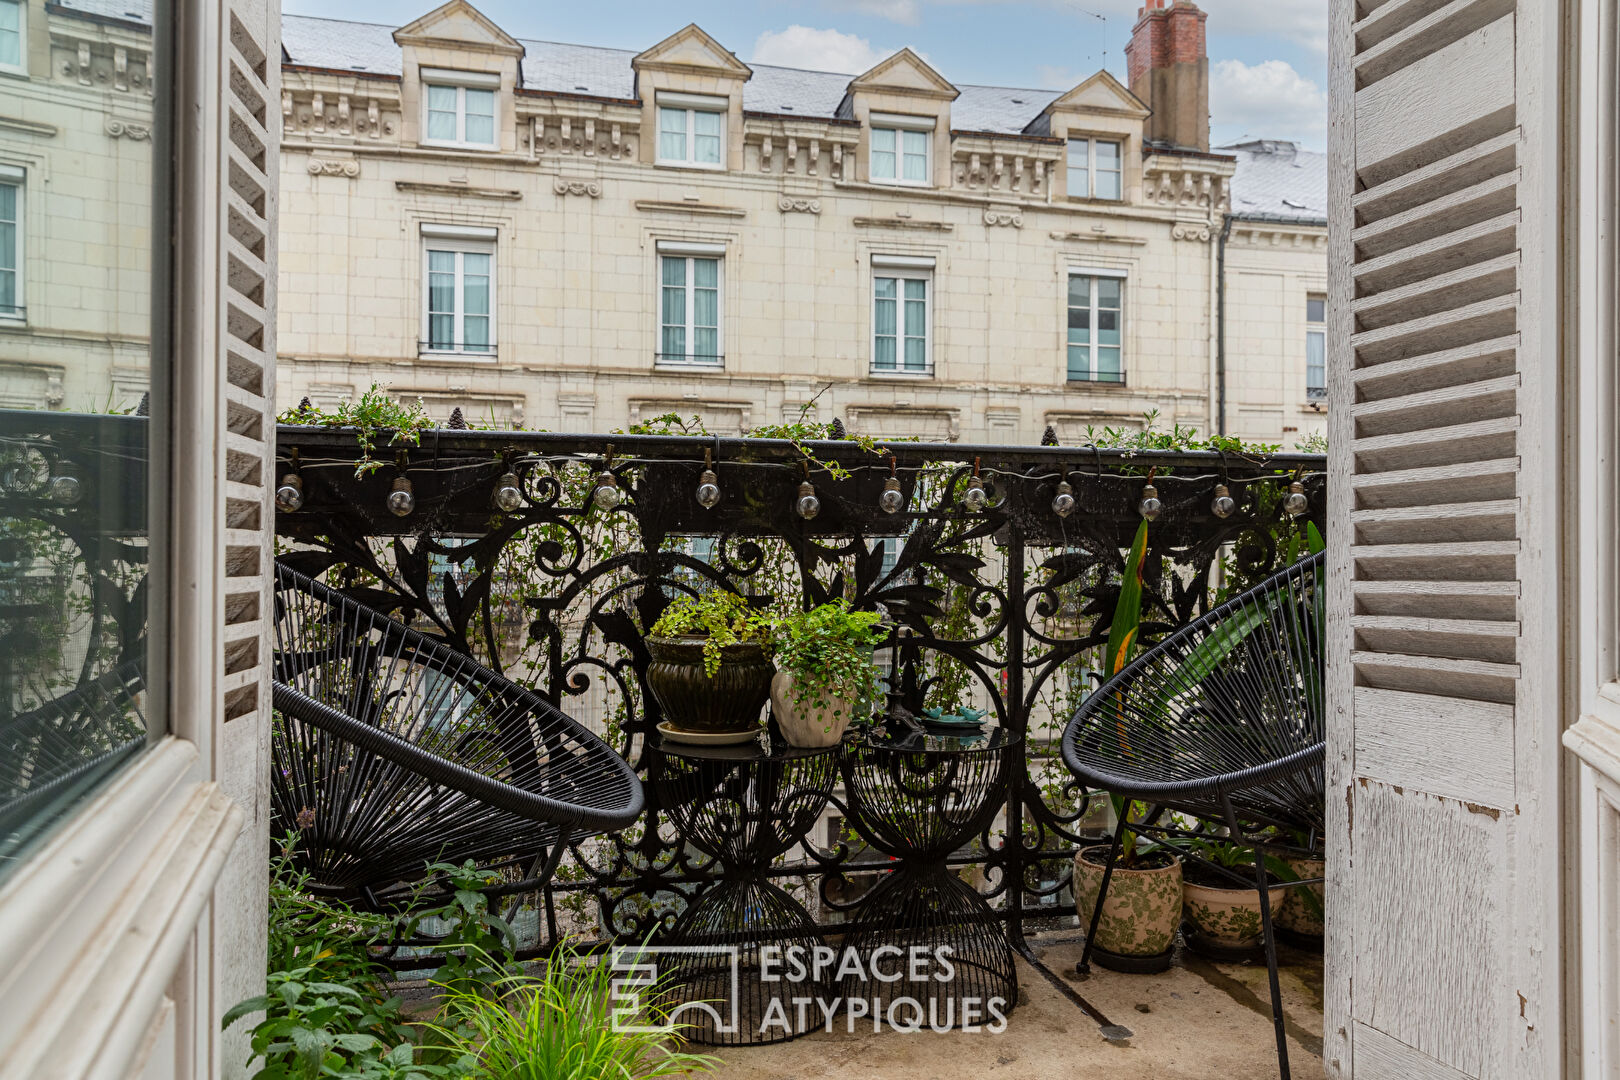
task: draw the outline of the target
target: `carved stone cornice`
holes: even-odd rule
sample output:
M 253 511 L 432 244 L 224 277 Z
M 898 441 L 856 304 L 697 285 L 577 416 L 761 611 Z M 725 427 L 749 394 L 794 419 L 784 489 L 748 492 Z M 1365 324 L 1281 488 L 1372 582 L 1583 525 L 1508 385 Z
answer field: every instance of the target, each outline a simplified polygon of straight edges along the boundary
M 822 210 L 820 199 L 810 198 L 798 198 L 785 195 L 778 198 L 778 209 L 784 213 L 793 212 L 806 213 L 819 215 Z
M 600 197 L 602 193 L 602 187 L 599 180 L 581 180 L 556 177 L 553 183 L 553 192 L 559 196 L 587 196 L 594 199 Z
M 16 132 L 47 137 L 53 137 L 58 134 L 59 129 L 53 125 L 41 123 L 10 117 L 0 116 L 0 130 Z
M 352 179 L 358 177 L 360 173 L 360 165 L 358 160 L 327 160 L 311 158 L 307 165 L 307 170 L 310 175 L 340 176 Z
M 741 208 L 721 206 L 710 204 L 659 201 L 651 200 L 637 200 L 632 204 L 636 209 L 647 212 L 674 213 L 685 213 L 708 216 L 742 218 L 747 216 L 747 211 Z
M 953 231 L 954 226 L 950 223 L 935 221 L 915 221 L 908 218 L 890 218 L 856 217 L 852 219 L 853 226 L 859 228 L 882 228 L 919 231 L 946 232 Z
M 1093 232 L 1053 231 L 1049 233 L 1050 239 L 1057 241 L 1077 241 L 1134 246 L 1144 246 L 1149 242 L 1146 238 L 1137 236 Z

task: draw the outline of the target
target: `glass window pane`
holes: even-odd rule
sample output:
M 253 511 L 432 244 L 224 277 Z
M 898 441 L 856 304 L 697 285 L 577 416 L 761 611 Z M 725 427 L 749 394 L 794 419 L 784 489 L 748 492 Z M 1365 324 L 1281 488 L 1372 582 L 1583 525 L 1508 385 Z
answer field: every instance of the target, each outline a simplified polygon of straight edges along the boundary
M 895 129 L 887 128 L 874 128 L 871 133 L 871 148 L 873 152 L 893 153 L 896 149 L 896 139 L 897 133 Z
M 1111 310 L 1099 310 L 1097 314 L 1097 339 L 1099 344 L 1113 346 L 1120 346 L 1119 312 Z
M 1090 379 L 1090 351 L 1089 346 L 1077 345 L 1071 345 L 1068 349 L 1068 378 L 1072 380 Z
M 1091 278 L 1083 275 L 1070 275 L 1069 284 L 1068 302 L 1070 306 L 1089 306 L 1090 298 Z
M 1095 147 L 1095 165 L 1098 170 L 1118 171 L 1120 167 L 1120 143 L 1111 141 L 1097 140 Z
M 1099 170 L 1096 174 L 1096 197 L 1102 199 L 1118 200 L 1122 198 L 1121 175 L 1118 171 L 1105 171 Z
M 875 128 L 871 133 L 871 176 L 875 179 L 897 179 L 896 158 L 896 133 L 894 129 Z
M 694 140 L 694 161 L 701 164 L 719 164 L 721 159 L 721 140 L 717 137 L 698 135 Z
M 896 332 L 896 305 L 894 301 L 886 299 L 879 299 L 874 306 L 874 320 L 875 332 L 882 336 L 893 336 Z
M 1100 347 L 1096 349 L 1097 359 L 1097 378 L 1101 381 L 1120 381 L 1120 350 L 1116 348 L 1106 348 Z
M 455 268 L 455 252 L 449 251 L 430 250 L 428 254 L 430 272 L 454 273 Z
M 665 326 L 663 330 L 661 352 L 664 357 L 671 359 L 683 358 L 686 354 L 685 341 L 685 326 Z
M 466 112 L 469 118 L 476 116 L 493 118 L 495 105 L 495 91 L 484 89 L 470 89 L 463 90 Z
M 693 292 L 693 326 L 713 328 L 718 326 L 718 291 L 713 289 L 695 288 Z
M 490 343 L 489 330 L 489 317 L 480 315 L 469 315 L 463 320 L 464 348 L 470 351 L 486 351 Z
M 896 341 L 893 336 L 880 336 L 875 339 L 874 368 L 882 370 L 894 370 L 896 366 Z
M 660 127 L 658 156 L 660 160 L 671 161 L 687 161 L 686 110 L 663 108 L 660 111 Z
M 169 725 L 153 707 L 148 644 L 171 634 L 148 614 L 167 607 L 171 553 L 149 536 L 148 523 L 172 518 L 165 481 L 150 468 L 153 435 L 175 430 L 170 401 L 148 388 L 168 385 L 169 355 L 150 350 L 153 325 L 171 285 L 153 251 L 167 246 L 174 228 L 155 169 L 154 149 L 169 146 L 169 119 L 146 90 L 173 82 L 173 73 L 160 67 L 129 93 L 84 89 L 41 63 L 27 80 L 2 79 L 0 113 L 57 125 L 54 140 L 15 123 L 0 130 L 0 349 L 9 363 L 0 363 L 0 675 L 0 880 L 25 863 L 30 851 Z M 34 3 L 36 41 L 67 33 L 110 57 L 115 43 L 150 64 L 170 54 L 172 42 L 153 39 L 172 23 L 160 0 L 154 5 L 119 5 L 105 14 L 134 20 L 111 28 L 73 20 L 74 13 Z M 0 63 L 20 66 L 26 57 L 19 0 L 0 0 Z M 110 143 L 105 133 L 114 120 L 143 136 Z
M 662 283 L 667 286 L 684 286 L 686 278 L 686 259 L 682 257 L 663 256 L 662 261 Z
M 715 259 L 700 258 L 693 260 L 693 283 L 700 288 L 715 288 L 718 283 L 718 276 L 719 260 Z
M 1325 321 L 1325 300 L 1318 298 L 1309 298 L 1307 302 L 1307 321 L 1313 323 L 1321 323 Z
M 1089 139 L 1070 139 L 1068 146 L 1067 169 L 1067 192 L 1069 196 L 1083 198 L 1089 197 L 1090 190 L 1089 163 Z
M 430 312 L 451 312 L 455 311 L 454 294 L 454 274 L 429 273 L 429 295 L 428 308 Z
M 721 113 L 708 111 L 694 112 L 694 130 L 697 135 L 719 137 L 722 131 L 722 121 L 723 117 Z
M 469 114 L 466 118 L 466 123 L 464 141 L 471 144 L 494 146 L 495 140 L 494 123 L 492 117 L 485 117 Z
M 1089 342 L 1090 324 L 1090 312 L 1088 308 L 1080 307 L 1069 308 L 1068 326 L 1070 333 L 1070 340 L 1074 342 Z
M 686 322 L 686 289 L 678 287 L 667 287 L 663 289 L 663 306 L 662 321 L 667 325 L 675 325 L 684 326 Z
M 926 340 L 920 338 L 908 337 L 905 341 L 905 366 L 907 370 L 919 371 L 926 370 Z
M 489 280 L 487 276 L 468 273 L 464 275 L 463 296 L 463 310 L 469 315 L 488 316 L 490 309 Z
M 920 300 L 926 298 L 927 290 L 927 281 L 920 279 L 904 279 L 905 297 L 909 300 Z
M 1106 278 L 1098 277 L 1097 282 L 1097 304 L 1099 308 L 1120 308 L 1121 280 L 1117 278 Z
M 491 265 L 491 257 L 488 253 L 468 252 L 462 255 L 464 272 L 469 275 L 477 274 L 486 276 L 490 273 Z
M 427 87 L 427 101 L 429 110 L 455 113 L 457 108 L 457 89 L 454 87 L 431 85 Z
M 451 349 L 454 345 L 454 317 L 450 314 L 436 314 L 429 317 L 429 347 L 435 349 Z
M 926 302 L 908 299 L 905 304 L 905 331 L 907 335 L 916 336 L 922 336 L 926 334 Z
M 1089 140 L 1082 138 L 1077 139 L 1069 139 L 1067 146 L 1067 163 L 1071 166 L 1077 166 L 1083 169 L 1089 168 Z
M 456 141 L 456 113 L 450 112 L 429 111 L 428 122 L 427 139 L 441 141 Z
M 717 329 L 699 327 L 694 330 L 694 358 L 708 362 L 716 362 L 719 358 L 718 335 Z
M 897 280 L 892 277 L 877 277 L 874 283 L 875 295 L 880 298 L 894 298 L 897 294 Z
M 922 182 L 927 180 L 928 133 L 908 130 L 902 133 L 904 148 L 904 158 L 903 162 L 904 180 Z

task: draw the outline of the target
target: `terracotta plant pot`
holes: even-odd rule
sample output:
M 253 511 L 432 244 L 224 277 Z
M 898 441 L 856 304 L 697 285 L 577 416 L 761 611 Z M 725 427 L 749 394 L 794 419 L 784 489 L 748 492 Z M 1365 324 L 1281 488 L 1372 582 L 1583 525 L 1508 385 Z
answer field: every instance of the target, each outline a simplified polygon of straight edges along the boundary
M 1325 933 L 1321 905 L 1325 897 L 1324 885 L 1319 883 L 1311 886 L 1299 886 L 1288 889 L 1286 897 L 1275 914 L 1276 925 L 1285 930 L 1307 937 L 1321 937 Z M 1320 859 L 1291 858 L 1286 860 L 1288 866 L 1301 879 L 1321 878 L 1324 874 L 1326 864 Z M 1313 908 L 1303 895 L 1308 891 L 1315 895 L 1319 906 Z
M 1169 864 L 1138 869 L 1114 868 L 1093 945 L 1106 952 L 1129 957 L 1153 957 L 1169 952 L 1182 917 L 1183 895 L 1181 862 L 1170 855 Z M 1100 887 L 1109 848 L 1105 844 L 1080 850 L 1074 859 L 1074 891 L 1081 928 L 1088 928 Z
M 787 671 L 777 671 L 770 684 L 770 697 L 773 714 L 785 740 L 792 746 L 806 748 L 820 748 L 834 745 L 839 742 L 854 715 L 855 703 L 850 699 L 828 695 L 802 699 L 796 694 L 794 677 Z
M 1262 931 L 1259 891 L 1253 884 L 1243 887 L 1208 872 L 1197 882 L 1189 880 L 1184 883 L 1184 906 L 1187 919 L 1205 944 L 1220 950 L 1240 950 L 1252 948 L 1261 943 Z M 1269 890 L 1269 901 L 1275 917 L 1288 891 L 1285 885 L 1274 885 Z
M 645 640 L 652 658 L 646 673 L 648 687 L 668 722 L 682 730 L 705 733 L 744 732 L 759 727 L 761 709 L 769 696 L 774 668 L 759 644 L 747 643 L 723 647 L 721 666 L 711 679 L 703 667 L 703 637 L 668 638 L 648 636 Z

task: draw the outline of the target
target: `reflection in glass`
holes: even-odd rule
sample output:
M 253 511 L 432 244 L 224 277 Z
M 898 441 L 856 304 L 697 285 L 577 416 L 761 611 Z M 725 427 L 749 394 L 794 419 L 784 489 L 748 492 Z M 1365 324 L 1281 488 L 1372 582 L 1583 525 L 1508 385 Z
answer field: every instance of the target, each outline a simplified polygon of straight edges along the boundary
M 147 662 L 150 550 L 147 460 L 153 424 L 147 415 L 151 402 L 153 298 L 160 291 L 154 266 L 155 148 L 165 141 L 156 108 L 152 22 L 133 4 L 114 19 L 67 3 L 31 6 L 28 17 L 45 19 L 45 33 L 16 34 L 21 5 L 0 0 L 0 65 L 6 66 L 7 111 L 25 123 L 0 127 L 0 877 L 11 871 L 36 842 L 165 726 L 151 711 Z

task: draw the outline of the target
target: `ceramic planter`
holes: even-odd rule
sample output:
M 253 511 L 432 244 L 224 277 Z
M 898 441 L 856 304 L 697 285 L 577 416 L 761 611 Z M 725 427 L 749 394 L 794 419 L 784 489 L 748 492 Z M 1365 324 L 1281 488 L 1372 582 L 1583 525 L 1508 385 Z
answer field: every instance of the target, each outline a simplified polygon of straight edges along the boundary
M 747 643 L 723 647 L 721 666 L 712 678 L 703 670 L 703 637 L 671 638 L 648 636 L 645 640 L 652 658 L 646 673 L 647 686 L 669 723 L 683 730 L 702 733 L 740 732 L 756 729 L 760 722 L 760 711 L 769 696 L 774 668 L 759 644 Z
M 834 745 L 839 742 L 854 715 L 855 703 L 850 699 L 828 695 L 800 698 L 795 691 L 795 680 L 789 672 L 777 671 L 770 684 L 770 697 L 773 714 L 785 740 L 792 746 L 806 748 L 820 748 Z
M 1254 948 L 1261 943 L 1262 931 L 1259 891 L 1253 884 L 1243 887 L 1224 881 L 1219 885 L 1185 881 L 1184 886 L 1184 906 L 1187 919 L 1197 933 L 1199 940 L 1194 944 L 1205 944 L 1214 949 L 1236 951 Z M 1269 901 L 1275 917 L 1289 890 L 1282 884 L 1269 888 Z M 1238 873 L 1253 872 L 1240 867 Z M 1211 875 L 1205 880 L 1214 881 L 1216 876 Z
M 1324 884 L 1319 884 L 1289 888 L 1282 904 L 1274 915 L 1278 928 L 1306 937 L 1321 937 L 1324 933 L 1324 924 L 1320 906 L 1325 898 Z M 1288 866 L 1301 879 L 1321 878 L 1325 870 L 1325 862 L 1317 859 L 1291 858 L 1286 860 Z M 1308 904 L 1303 894 L 1307 891 L 1314 893 L 1319 905 L 1315 908 Z
M 1140 869 L 1114 869 L 1096 933 L 1095 948 L 1124 957 L 1155 957 L 1168 954 L 1182 917 L 1183 899 L 1182 866 L 1172 855 L 1170 864 Z M 1082 928 L 1089 926 L 1104 871 L 1109 846 L 1103 845 L 1080 850 L 1074 859 L 1074 895 Z M 1098 962 L 1110 967 L 1107 955 L 1098 954 Z

